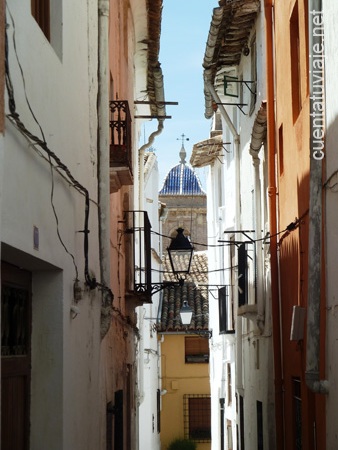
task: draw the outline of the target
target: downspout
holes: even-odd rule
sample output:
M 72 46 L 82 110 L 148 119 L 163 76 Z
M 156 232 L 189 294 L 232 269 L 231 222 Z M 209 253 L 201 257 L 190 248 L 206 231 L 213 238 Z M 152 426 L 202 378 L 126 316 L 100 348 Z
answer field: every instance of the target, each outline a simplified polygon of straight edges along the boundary
M 237 131 L 226 110 L 222 104 L 221 100 L 218 95 L 211 82 L 205 79 L 205 87 L 207 88 L 211 95 L 227 125 L 234 139 L 235 151 L 234 149 L 236 180 L 238 181 L 236 184 L 236 212 L 235 225 L 236 229 L 240 229 L 240 168 L 239 161 L 240 141 L 240 137 Z
M 155 138 L 161 134 L 164 128 L 164 119 L 158 118 L 158 123 L 157 130 L 151 133 L 146 143 L 139 148 L 139 210 L 144 211 L 144 157 L 146 149 L 150 147 L 155 140 Z M 157 106 L 157 116 L 165 116 L 164 95 L 164 87 L 162 70 L 159 68 L 153 71 L 155 90 L 156 102 L 162 102 L 162 106 Z M 144 341 L 142 335 L 140 339 L 139 364 L 139 393 L 138 400 L 140 406 L 144 399 Z M 143 316 L 140 320 L 140 330 L 144 330 L 143 320 Z
M 314 18 L 316 18 L 318 31 L 318 17 L 322 25 L 322 0 L 309 0 L 309 45 L 310 53 L 309 57 L 310 75 L 310 191 L 309 216 L 308 275 L 308 290 L 307 325 L 306 368 L 305 377 L 307 386 L 313 393 L 327 394 L 329 390 L 328 380 L 320 380 L 319 366 L 320 354 L 320 317 L 321 295 L 322 257 L 322 229 L 323 225 L 322 206 L 322 162 L 324 155 L 323 151 L 315 149 L 314 140 L 314 133 L 319 130 L 314 126 L 311 114 L 314 110 L 314 101 L 315 101 L 313 89 L 315 81 L 318 87 L 318 71 L 316 68 L 316 80 L 314 80 L 312 55 L 312 51 L 321 54 L 322 61 L 324 65 L 324 43 L 322 33 L 314 32 Z M 322 101 L 324 101 L 324 68 L 322 74 Z M 320 53 L 315 49 L 322 49 Z M 316 117 L 314 112 L 312 117 Z
M 267 91 L 267 134 L 268 156 L 268 181 L 269 185 L 268 192 L 269 208 L 270 236 L 270 248 L 271 286 L 272 308 L 273 336 L 274 358 L 275 407 L 276 437 L 276 450 L 280 450 L 284 449 L 284 420 L 283 403 L 282 380 L 282 368 L 280 314 L 279 303 L 279 283 L 277 257 L 277 239 L 276 235 L 277 229 L 277 205 L 276 198 L 277 194 L 275 166 L 275 116 L 274 109 L 275 105 L 274 90 L 274 51 L 273 42 L 274 38 L 273 27 L 273 0 L 265 0 L 264 5 L 265 12 L 266 48 L 266 69 Z
M 144 211 L 144 157 L 146 149 L 150 147 L 153 143 L 155 139 L 162 131 L 164 127 L 163 124 L 164 120 L 159 118 L 157 130 L 149 135 L 148 142 L 141 146 L 139 150 L 139 207 L 140 211 Z M 140 338 L 139 359 L 139 384 L 138 405 L 140 406 L 144 400 L 144 340 L 142 334 Z M 143 317 L 140 318 L 139 329 L 142 330 L 144 329 Z
M 100 260 L 101 284 L 106 286 L 110 286 L 110 199 L 109 146 L 109 103 L 108 80 L 109 68 L 108 47 L 109 25 L 109 0 L 99 0 L 98 5 L 98 95 L 97 99 L 98 121 L 98 188 L 99 210 L 99 238 Z M 109 329 L 111 323 L 112 303 L 111 295 L 104 289 L 102 293 L 101 318 L 101 339 L 103 339 Z
M 158 123 L 157 130 L 151 133 L 148 139 L 148 142 L 141 146 L 139 150 L 139 190 L 139 207 L 140 211 L 144 211 L 144 195 L 143 197 L 144 189 L 144 157 L 146 149 L 150 147 L 153 143 L 156 137 L 162 133 L 164 126 L 164 119 L 158 118 Z M 166 114 L 164 103 L 164 89 L 163 76 L 161 68 L 153 69 L 156 102 L 162 102 L 162 106 L 157 106 L 156 110 L 159 117 L 167 115 Z
M 239 159 L 240 141 L 240 137 L 236 129 L 222 103 L 218 95 L 210 81 L 205 80 L 205 86 L 209 91 L 213 99 L 218 106 L 220 112 L 231 132 L 234 138 L 235 150 L 235 168 L 236 174 L 235 174 L 237 182 L 236 185 L 236 210 L 235 225 L 236 229 L 240 229 L 240 174 Z M 242 369 L 243 371 L 242 352 L 242 317 L 238 316 L 237 320 L 236 335 L 236 389 L 242 396 L 244 392 L 243 381 L 243 376 Z
M 255 224 L 257 245 L 256 249 L 257 273 L 257 326 L 263 334 L 265 321 L 265 302 L 263 284 L 264 270 L 263 272 L 262 233 L 261 191 L 260 168 L 260 163 L 259 152 L 266 137 L 266 126 L 267 122 L 266 113 L 266 102 L 263 102 L 258 113 L 253 126 L 249 152 L 252 157 L 252 161 L 254 168 L 254 192 Z
M 162 133 L 164 127 L 163 122 L 164 124 L 164 119 L 158 119 L 158 123 L 157 130 L 151 133 L 148 139 L 148 142 L 141 146 L 139 150 L 139 178 L 140 176 L 139 185 L 139 207 L 140 211 L 144 211 L 144 157 L 146 149 L 150 147 L 153 143 L 156 137 Z

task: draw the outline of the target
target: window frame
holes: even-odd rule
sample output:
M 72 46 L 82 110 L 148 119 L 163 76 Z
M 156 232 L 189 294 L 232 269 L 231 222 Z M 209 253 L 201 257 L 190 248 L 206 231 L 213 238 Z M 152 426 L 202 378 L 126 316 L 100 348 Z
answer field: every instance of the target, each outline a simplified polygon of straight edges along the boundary
M 32 15 L 38 24 L 45 36 L 50 43 L 51 40 L 51 29 L 50 4 L 50 0 L 31 0 L 31 11 Z
M 185 336 L 184 341 L 184 350 L 185 364 L 208 364 L 209 362 L 210 354 L 209 343 L 207 338 L 199 336 Z
M 186 439 L 191 439 L 197 442 L 211 442 L 211 394 L 185 394 L 183 398 L 184 402 L 184 434 Z M 198 403 L 199 403 L 203 406 L 198 410 Z
M 230 286 L 226 285 L 218 289 L 219 314 L 219 335 L 228 334 L 235 334 L 235 322 L 234 305 L 233 298 L 230 294 Z

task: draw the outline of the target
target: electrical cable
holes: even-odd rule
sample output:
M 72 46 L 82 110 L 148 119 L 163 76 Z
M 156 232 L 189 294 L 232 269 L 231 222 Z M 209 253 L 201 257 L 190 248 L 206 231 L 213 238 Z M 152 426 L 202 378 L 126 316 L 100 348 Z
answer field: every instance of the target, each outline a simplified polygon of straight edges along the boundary
M 227 270 L 231 270 L 238 267 L 236 266 L 238 265 L 234 266 L 233 266 L 225 268 L 205 271 L 196 271 L 198 272 L 190 271 L 189 274 L 192 275 L 203 274 L 207 274 L 217 272 L 221 272 Z M 164 274 L 171 274 L 172 276 L 172 271 L 161 270 L 152 268 L 151 271 L 154 272 Z
M 8 44 L 7 25 L 5 36 L 5 80 L 8 96 L 8 105 L 10 113 L 8 116 L 13 120 L 20 131 L 23 134 L 32 142 L 40 147 L 48 156 L 48 160 L 50 164 L 53 175 L 54 162 L 59 170 L 63 170 L 71 185 L 84 194 L 85 198 L 85 209 L 84 230 L 80 231 L 84 233 L 84 256 L 85 264 L 84 273 L 85 281 L 91 290 L 97 288 L 107 291 L 112 301 L 113 295 L 110 288 L 98 282 L 95 278 L 90 276 L 89 271 L 89 263 L 88 259 L 89 247 L 88 237 L 89 231 L 88 225 L 89 221 L 90 204 L 89 193 L 87 189 L 80 183 L 76 180 L 68 168 L 54 152 L 48 147 L 42 128 L 35 115 L 32 109 L 26 93 L 24 73 L 17 54 L 15 38 L 15 25 L 13 17 L 7 5 L 7 9 L 11 19 L 13 30 L 13 44 L 16 57 L 20 70 L 23 81 L 26 102 L 34 120 L 37 124 L 41 132 L 42 140 L 37 136 L 28 130 L 22 121 L 19 114 L 16 109 L 14 90 L 10 74 L 8 52 Z M 76 272 L 76 278 L 78 274 L 74 256 L 67 249 L 60 235 L 58 225 L 58 219 L 53 201 L 52 206 L 57 225 L 57 232 L 59 240 L 68 254 L 72 257 Z M 54 180 L 52 175 L 52 184 L 51 199 L 53 199 L 54 189 Z

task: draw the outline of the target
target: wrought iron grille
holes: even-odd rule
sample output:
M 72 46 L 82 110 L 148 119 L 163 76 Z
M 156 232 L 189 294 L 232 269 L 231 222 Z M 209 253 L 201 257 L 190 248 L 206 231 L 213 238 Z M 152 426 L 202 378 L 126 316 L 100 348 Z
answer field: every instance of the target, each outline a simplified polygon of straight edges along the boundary
M 184 397 L 184 423 L 185 437 L 200 442 L 211 442 L 211 399 L 210 395 L 194 394 L 186 394 Z
M 126 213 L 128 216 L 128 229 L 132 236 L 132 241 L 133 275 L 133 291 L 137 294 L 142 294 L 148 297 L 149 302 L 151 302 L 151 295 L 153 290 L 151 276 L 151 225 L 146 211 L 129 211 Z
M 110 129 L 111 133 L 110 156 L 110 167 L 116 167 L 127 166 L 131 171 L 132 167 L 132 148 L 131 141 L 132 143 L 131 134 L 132 133 L 131 120 L 129 106 L 127 101 L 113 100 L 115 101 L 110 101 Z
M 28 292 L 23 289 L 6 286 L 2 286 L 2 301 L 2 332 L 1 355 L 4 356 L 23 356 L 28 354 L 29 350 L 29 299 Z
M 229 286 L 226 285 L 218 289 L 219 313 L 219 330 L 220 334 L 231 334 L 235 333 L 234 307 L 233 300 L 232 296 L 229 295 Z

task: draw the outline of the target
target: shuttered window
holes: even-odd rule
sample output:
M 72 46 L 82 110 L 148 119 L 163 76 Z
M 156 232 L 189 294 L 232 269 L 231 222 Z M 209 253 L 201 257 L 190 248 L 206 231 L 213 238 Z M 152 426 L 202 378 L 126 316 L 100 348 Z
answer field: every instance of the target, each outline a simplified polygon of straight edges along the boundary
M 230 299 L 229 292 L 229 286 L 224 286 L 218 290 L 219 310 L 219 334 L 230 334 L 235 333 L 235 327 L 233 301 L 231 297 Z
M 50 41 L 50 0 L 31 0 L 31 9 L 32 15 L 35 19 L 38 24 L 48 40 Z
M 248 273 L 247 266 L 247 251 L 245 243 L 242 243 L 238 248 L 238 302 L 239 306 L 247 305 L 248 301 L 248 280 L 247 271 Z
M 192 337 L 188 336 L 190 337 L 185 337 L 185 363 L 209 363 L 209 344 L 208 339 L 200 337 Z
M 211 402 L 210 395 L 184 395 L 184 415 L 185 437 L 200 442 L 210 442 L 211 438 Z

